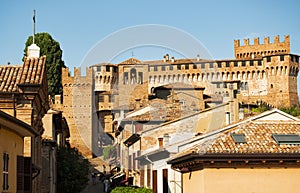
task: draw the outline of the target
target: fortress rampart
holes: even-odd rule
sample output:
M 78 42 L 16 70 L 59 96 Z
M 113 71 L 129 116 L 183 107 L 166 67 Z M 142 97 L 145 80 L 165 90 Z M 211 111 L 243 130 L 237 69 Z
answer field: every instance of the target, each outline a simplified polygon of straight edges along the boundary
M 273 40 L 273 43 L 270 43 L 270 38 L 265 36 L 263 44 L 261 44 L 259 38 L 254 38 L 254 43 L 250 45 L 250 41 L 248 37 L 248 39 L 244 39 L 244 44 L 242 45 L 240 44 L 240 40 L 234 40 L 234 54 L 236 59 L 249 59 L 260 58 L 264 56 L 267 56 L 279 54 L 289 54 L 290 52 L 290 36 L 288 36 L 290 35 L 284 36 L 284 39 L 281 43 L 279 36 L 275 36 Z

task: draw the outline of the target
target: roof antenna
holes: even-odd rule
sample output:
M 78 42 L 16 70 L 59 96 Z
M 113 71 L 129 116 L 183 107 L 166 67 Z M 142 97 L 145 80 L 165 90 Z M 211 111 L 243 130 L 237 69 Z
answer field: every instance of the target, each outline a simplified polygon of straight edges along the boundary
M 35 44 L 35 38 L 34 40 L 35 36 L 35 27 L 36 19 L 35 21 L 36 10 L 33 10 L 33 44 Z

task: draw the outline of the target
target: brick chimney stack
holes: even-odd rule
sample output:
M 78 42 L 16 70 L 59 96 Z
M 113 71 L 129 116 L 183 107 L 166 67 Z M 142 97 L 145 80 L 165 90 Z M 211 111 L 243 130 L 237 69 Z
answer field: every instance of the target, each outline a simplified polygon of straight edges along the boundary
M 163 138 L 159 137 L 161 138 L 158 138 L 159 148 L 163 148 Z

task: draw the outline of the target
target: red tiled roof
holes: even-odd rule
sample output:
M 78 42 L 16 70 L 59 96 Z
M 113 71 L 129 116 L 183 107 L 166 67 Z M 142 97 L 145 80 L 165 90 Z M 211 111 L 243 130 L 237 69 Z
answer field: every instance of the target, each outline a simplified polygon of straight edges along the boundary
M 213 134 L 202 139 L 199 143 L 188 149 L 175 155 L 172 159 L 177 159 L 181 157 L 187 156 L 194 153 L 205 156 L 206 155 L 223 154 L 229 155 L 270 154 L 300 154 L 300 144 L 279 144 L 273 139 L 272 134 L 295 134 L 300 135 L 300 121 L 257 121 L 253 122 L 249 122 L 245 124 L 236 126 L 228 130 L 218 133 Z M 235 143 L 230 134 L 244 134 L 247 143 Z
M 137 64 L 142 64 L 142 61 L 139 60 L 135 58 L 130 58 L 120 63 L 121 64 L 130 64 L 128 65 Z
M 39 58 L 25 58 L 25 60 L 23 66 L 0 66 L 0 92 L 17 92 L 18 90 L 17 84 L 42 84 L 43 76 L 44 76 L 45 68 L 46 56 L 43 56 Z
M 223 133 L 215 139 L 208 145 L 203 149 L 207 154 L 212 153 L 222 153 L 237 154 L 244 153 L 242 154 L 262 153 L 266 154 L 279 153 L 300 153 L 300 145 L 293 145 L 289 144 L 285 145 L 280 145 L 273 139 L 272 134 L 296 134 L 300 135 L 300 127 L 299 122 L 253 122 L 246 125 L 236 127 Z M 231 136 L 231 133 L 244 134 L 247 143 L 235 143 Z M 201 149 L 198 150 L 201 151 Z

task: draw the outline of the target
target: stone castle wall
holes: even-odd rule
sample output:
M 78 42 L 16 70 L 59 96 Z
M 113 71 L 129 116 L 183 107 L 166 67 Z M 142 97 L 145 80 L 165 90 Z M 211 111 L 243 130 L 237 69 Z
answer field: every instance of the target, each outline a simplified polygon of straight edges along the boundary
M 268 37 L 264 38 L 264 44 L 260 43 L 257 37 L 251 45 L 249 39 L 244 40 L 244 45 L 240 45 L 240 40 L 234 40 L 234 47 L 235 59 L 217 60 L 207 60 L 198 58 L 190 59 L 179 59 L 148 61 L 141 61 L 131 58 L 117 65 L 109 64 L 88 68 L 85 76 L 81 76 L 80 69 L 74 69 L 74 76 L 69 75 L 68 69 L 63 69 L 63 104 L 64 114 L 70 126 L 71 134 L 71 143 L 79 147 L 84 143 L 87 149 L 83 151 L 88 153 L 88 149 L 96 149 L 95 143 L 98 135 L 92 125 L 96 126 L 98 132 L 105 132 L 112 133 L 113 130 L 110 123 L 114 117 L 109 115 L 116 108 L 135 109 L 137 100 L 142 106 L 147 104 L 148 96 L 152 94 L 152 90 L 157 87 L 175 83 L 183 83 L 198 87 L 205 87 L 204 94 L 225 96 L 227 94 L 222 91 L 222 87 L 225 91 L 234 82 L 238 82 L 242 103 L 247 104 L 256 104 L 263 102 L 275 107 L 284 107 L 299 106 L 299 102 L 297 90 L 297 79 L 299 68 L 299 56 L 290 53 L 290 37 L 286 35 L 281 43 L 278 36 L 276 36 L 271 44 Z M 83 136 L 91 136 L 83 140 Z M 94 116 L 96 111 L 98 115 Z
M 92 70 L 87 68 L 86 71 L 86 75 L 82 77 L 80 69 L 74 68 L 74 76 L 70 76 L 68 67 L 67 69 L 62 69 L 63 100 L 63 105 L 62 112 L 63 110 L 63 115 L 66 119 L 69 125 L 70 133 L 70 142 L 71 146 L 78 148 L 83 155 L 87 157 L 92 157 L 93 141 L 93 132 L 92 128 L 93 118 L 93 107 L 94 103 L 93 90 L 93 81 Z
M 265 43 L 261 44 L 259 38 L 254 38 L 254 43 L 250 45 L 250 41 L 248 37 L 248 39 L 244 39 L 244 45 L 240 45 L 240 40 L 234 40 L 234 53 L 236 58 L 239 59 L 261 58 L 261 57 L 269 55 L 284 54 L 289 54 L 290 52 L 290 36 L 285 36 L 283 42 L 280 42 L 279 36 L 275 36 L 273 42 L 274 43 L 270 43 L 270 39 L 269 37 L 265 37 L 263 42 Z

